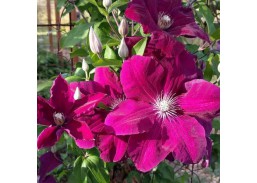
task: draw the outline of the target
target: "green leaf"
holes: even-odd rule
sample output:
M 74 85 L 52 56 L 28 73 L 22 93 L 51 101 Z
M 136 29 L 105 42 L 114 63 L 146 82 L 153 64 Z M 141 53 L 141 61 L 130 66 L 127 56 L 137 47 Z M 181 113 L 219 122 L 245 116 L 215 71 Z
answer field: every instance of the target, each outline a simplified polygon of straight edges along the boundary
M 76 68 L 74 75 L 77 76 L 82 77 L 80 78 L 85 78 L 85 71 L 81 68 Z
M 158 166 L 156 172 L 154 172 L 154 182 L 159 183 L 159 182 L 166 183 L 174 182 L 174 171 L 172 167 L 166 163 L 165 162 L 161 162 Z
M 140 173 L 137 171 L 131 171 L 128 175 L 126 179 L 127 183 L 131 183 L 140 182 L 141 178 L 140 180 Z
M 109 174 L 108 176 L 107 172 L 104 167 L 104 162 L 98 157 L 94 155 L 90 155 L 86 158 L 85 158 L 83 162 L 86 168 L 87 167 L 89 170 L 89 174 L 91 174 L 90 178 L 93 179 L 97 180 L 93 182 L 101 183 L 105 183 L 109 182 Z
M 74 165 L 74 167 L 72 173 L 69 178 L 68 181 L 68 183 L 88 183 L 87 178 L 86 179 L 88 171 L 86 167 L 82 166 L 83 158 L 84 157 L 80 156 L 75 160 Z
M 37 92 L 39 92 L 45 90 L 49 90 L 52 85 L 53 81 L 48 80 L 46 81 L 38 81 L 37 88 Z
M 114 51 L 107 45 L 106 46 L 105 53 L 104 54 L 104 58 L 109 59 L 117 59 L 117 57 Z
M 219 40 L 220 38 L 220 28 L 216 29 L 216 30 L 211 36 L 211 38 L 215 40 Z
M 94 5 L 98 8 L 98 10 L 102 15 L 107 16 L 108 15 L 107 11 L 103 8 L 99 7 L 99 6 L 95 0 L 87 0 L 88 2 Z
M 111 5 L 108 9 L 108 13 L 111 13 L 113 9 L 114 9 L 127 4 L 129 1 L 130 0 L 119 0 L 115 2 L 111 4 Z
M 70 76 L 64 79 L 69 83 L 72 82 L 80 81 L 84 81 L 86 79 L 78 76 Z
M 212 35 L 215 31 L 216 29 L 213 22 L 214 22 L 214 16 L 213 16 L 211 11 L 210 10 L 206 5 L 202 4 L 200 4 L 199 7 L 199 11 L 196 12 L 199 14 L 200 14 L 200 16 L 204 17 L 206 21 L 208 29 L 209 36 L 210 35 Z
M 143 56 L 144 52 L 146 47 L 147 41 L 148 38 L 146 37 L 142 39 L 141 39 L 138 43 L 133 46 L 132 50 L 132 54 L 135 55 L 139 55 Z
M 59 10 L 66 4 L 66 0 L 58 0 L 57 3 L 57 9 Z
M 81 42 L 86 39 L 87 35 L 88 35 L 88 31 L 91 25 L 87 23 L 82 23 L 77 25 L 76 25 L 72 30 L 65 34 L 63 36 L 61 39 L 61 47 L 64 48 L 71 48 L 75 45 Z
M 74 50 L 71 54 L 70 52 L 70 57 L 73 58 L 77 56 L 81 57 L 85 57 L 88 56 L 88 53 L 85 49 L 82 48 Z

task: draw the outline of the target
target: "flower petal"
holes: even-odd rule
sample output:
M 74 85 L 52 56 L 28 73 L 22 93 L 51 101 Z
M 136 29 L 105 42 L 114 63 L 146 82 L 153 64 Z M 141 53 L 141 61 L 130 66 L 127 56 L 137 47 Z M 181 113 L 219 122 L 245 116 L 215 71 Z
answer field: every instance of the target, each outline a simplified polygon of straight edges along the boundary
M 49 126 L 53 124 L 54 124 L 54 122 L 53 115 L 55 111 L 51 105 L 50 105 L 48 101 L 40 96 L 38 96 L 37 99 L 37 123 L 41 125 L 44 125 Z
M 143 27 L 144 32 L 147 33 L 160 29 L 157 25 L 156 23 L 158 19 L 157 5 L 157 1 L 156 0 L 152 1 L 140 0 L 131 0 L 133 1 L 129 3 L 127 8 L 125 12 L 126 17 L 137 22 L 141 23 Z
M 173 35 L 179 36 L 198 37 L 208 42 L 210 42 L 208 35 L 196 24 L 193 12 L 191 8 L 182 7 L 182 6 L 177 8 L 173 8 L 169 11 L 171 11 L 170 16 L 171 16 L 173 20 L 173 24 L 172 25 L 167 31 Z
M 145 133 L 131 136 L 130 137 L 128 144 L 128 153 L 130 158 L 131 158 L 135 165 L 137 169 L 143 172 L 145 172 L 149 171 L 158 165 L 161 161 L 165 159 L 168 154 L 170 153 L 169 149 L 163 149 L 162 146 L 164 140 L 165 142 L 166 135 L 161 134 L 163 131 L 161 127 L 158 123 L 155 123 L 151 130 Z
M 57 112 L 61 112 L 65 114 L 68 114 L 73 105 L 74 101 L 74 100 L 71 90 L 70 92 L 70 88 L 66 80 L 60 75 L 54 80 L 52 87 L 50 91 L 51 91 L 50 103 L 54 106 L 57 111 Z
M 71 82 L 69 85 L 73 95 L 74 95 L 76 88 L 78 87 L 82 95 L 82 97 L 87 96 L 87 95 L 96 93 L 100 92 L 101 93 L 105 93 L 105 91 L 103 87 L 98 83 L 94 81 L 82 81 L 80 82 Z
M 50 147 L 54 145 L 60 138 L 60 135 L 61 137 L 63 131 L 57 126 L 50 126 L 46 128 L 39 134 L 38 138 L 37 143 L 38 150 L 39 149 L 46 147 Z
M 91 148 L 95 146 L 95 141 L 92 133 L 90 129 L 86 123 L 74 120 L 64 125 L 65 130 L 75 141 L 78 146 L 78 147 L 83 148 L 87 148 L 85 149 Z
M 99 135 L 98 141 L 99 140 L 98 145 L 99 143 L 98 147 L 101 153 L 100 156 L 105 162 L 116 162 L 121 160 L 125 154 L 125 153 L 127 149 L 127 141 L 128 137 L 126 136 L 118 136 L 109 134 L 107 135 Z
M 142 133 L 148 131 L 152 126 L 154 122 L 155 116 L 152 106 L 150 104 L 140 101 L 136 101 L 128 99 L 121 103 L 116 107 L 114 111 L 110 112 L 107 116 L 105 120 L 105 124 L 112 127 L 115 132 L 116 135 L 128 135 Z
M 136 55 L 125 61 L 123 64 L 120 76 L 124 92 L 127 98 L 132 99 L 139 100 L 147 102 L 154 102 L 158 94 L 162 91 L 164 83 L 164 70 L 163 66 L 156 61 L 151 59 L 150 57 L 138 56 Z
M 201 79 L 196 79 L 185 83 L 185 87 L 187 92 L 180 96 L 178 100 L 179 100 L 179 104 L 182 109 L 183 109 L 184 113 L 190 115 L 198 117 L 204 120 L 209 121 L 213 119 L 215 117 L 219 115 L 220 107 L 220 91 L 219 87 L 211 83 Z
M 99 83 L 106 90 L 107 94 L 111 95 L 113 99 L 114 98 L 120 98 L 123 94 L 122 88 L 121 84 L 117 75 L 107 67 L 97 67 L 95 71 L 94 80 L 95 81 Z
M 166 149 L 170 149 L 173 153 L 174 158 L 186 164 L 197 163 L 202 159 L 205 153 L 207 144 L 206 141 L 205 131 L 203 127 L 199 124 L 197 120 L 192 117 L 183 115 L 185 116 L 180 116 L 176 118 L 168 120 L 167 118 L 164 122 L 164 125 L 167 131 L 168 139 L 162 146 Z
M 39 171 L 40 180 L 45 180 L 46 175 L 53 170 L 62 163 L 56 156 L 55 154 L 51 152 L 48 152 L 39 157 L 40 164 Z M 41 182 L 45 182 L 47 181 L 43 181 Z

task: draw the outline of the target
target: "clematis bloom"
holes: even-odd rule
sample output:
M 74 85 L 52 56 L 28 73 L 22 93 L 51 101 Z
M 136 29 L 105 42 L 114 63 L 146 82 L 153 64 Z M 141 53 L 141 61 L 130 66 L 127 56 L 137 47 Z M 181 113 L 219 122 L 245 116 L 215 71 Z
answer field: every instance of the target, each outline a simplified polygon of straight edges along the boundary
M 209 42 L 209 38 L 207 34 L 196 24 L 192 10 L 190 7 L 183 7 L 181 0 L 133 0 L 129 3 L 125 13 L 126 17 L 142 24 L 143 29 L 145 33 L 151 33 L 154 31 L 163 31 L 170 35 L 175 36 L 173 37 L 181 36 L 194 37 L 198 37 L 204 40 Z
M 59 139 L 64 131 L 68 133 L 75 141 L 77 145 L 81 148 L 92 148 L 95 144 L 92 132 L 91 131 L 87 124 L 80 120 L 78 118 L 84 115 L 89 115 L 98 103 L 100 101 L 106 96 L 102 93 L 97 93 L 90 95 L 84 95 L 78 94 L 78 89 L 76 92 L 72 91 L 69 85 L 65 79 L 60 75 L 55 79 L 55 80 L 51 89 L 51 96 L 49 100 L 45 99 L 38 95 L 37 106 L 37 121 L 39 125 L 43 125 L 48 126 L 39 134 L 37 143 L 38 149 L 45 147 L 49 147 L 55 144 Z M 75 101 L 74 97 L 77 99 Z
M 129 156 L 133 161 L 138 170 L 145 172 L 150 170 L 156 166 L 171 153 L 175 159 L 187 164 L 192 163 L 197 163 L 206 155 L 207 143 L 206 139 L 209 134 L 209 128 L 211 125 L 211 120 L 219 114 L 219 88 L 215 85 L 201 79 L 194 79 L 198 77 L 196 65 L 192 60 L 186 58 L 179 60 L 163 60 L 159 62 L 150 57 L 138 56 L 134 56 L 124 62 L 120 76 L 123 89 L 127 99 L 122 102 L 111 112 L 106 116 L 105 125 L 112 127 L 116 135 L 130 135 L 128 142 L 128 147 L 127 151 Z

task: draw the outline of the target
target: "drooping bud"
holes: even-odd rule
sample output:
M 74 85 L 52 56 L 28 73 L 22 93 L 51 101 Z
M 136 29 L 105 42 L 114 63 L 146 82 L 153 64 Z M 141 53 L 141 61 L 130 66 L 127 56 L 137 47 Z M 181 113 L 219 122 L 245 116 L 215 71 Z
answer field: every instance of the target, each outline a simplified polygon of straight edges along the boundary
M 124 59 L 129 55 L 129 51 L 127 46 L 125 42 L 125 40 L 123 37 L 119 46 L 118 53 L 119 56 Z
M 85 60 L 84 58 L 82 61 L 82 68 L 86 73 L 89 69 L 89 66 Z
M 81 93 L 78 87 L 76 87 L 76 89 L 73 97 L 74 97 L 75 100 L 81 99 Z
M 201 164 L 202 167 L 205 168 L 209 167 L 209 160 L 208 159 L 204 159 Z
M 107 10 L 112 3 L 112 0 L 103 0 L 103 5 Z
M 128 28 L 129 30 L 128 25 L 127 21 L 125 17 L 123 17 L 120 23 L 118 30 L 121 36 L 125 37 L 128 33 Z
M 96 54 L 100 54 L 102 51 L 102 44 L 100 40 L 94 31 L 91 25 L 89 33 L 89 43 L 91 51 Z

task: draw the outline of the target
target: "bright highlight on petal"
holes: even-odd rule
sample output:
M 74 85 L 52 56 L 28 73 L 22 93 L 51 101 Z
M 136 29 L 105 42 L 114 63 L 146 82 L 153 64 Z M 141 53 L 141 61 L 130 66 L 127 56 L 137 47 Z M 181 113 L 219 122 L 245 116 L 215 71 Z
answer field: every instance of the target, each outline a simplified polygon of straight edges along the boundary
M 77 86 L 74 94 L 74 99 L 76 100 L 81 99 L 81 93 L 78 87 Z

